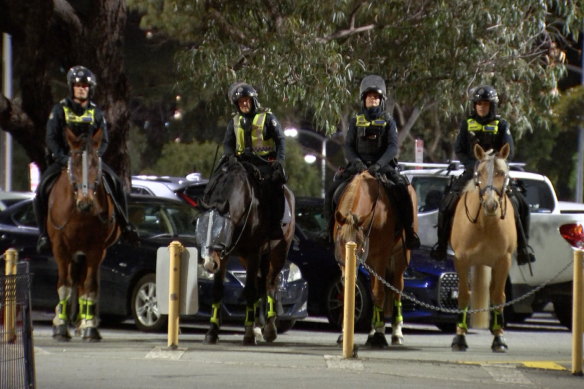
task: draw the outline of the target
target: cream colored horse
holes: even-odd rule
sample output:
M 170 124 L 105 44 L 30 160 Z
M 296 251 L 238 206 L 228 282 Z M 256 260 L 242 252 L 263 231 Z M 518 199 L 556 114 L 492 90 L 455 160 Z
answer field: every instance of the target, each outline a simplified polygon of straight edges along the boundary
M 508 181 L 508 166 L 506 162 L 510 149 L 508 144 L 504 145 L 498 153 L 486 152 L 477 144 L 473 150 L 478 161 L 475 171 L 474 179 L 468 183 L 456 207 L 450 243 L 455 253 L 455 266 L 459 279 L 458 307 L 464 312 L 459 315 L 456 334 L 451 346 L 454 351 L 464 351 L 467 347 L 465 337 L 468 327 L 468 318 L 469 300 L 473 297 L 470 305 L 473 309 L 487 309 L 489 301 L 492 306 L 505 304 L 505 285 L 517 241 L 514 214 L 511 202 L 506 192 Z M 495 352 L 506 352 L 508 348 L 503 337 L 503 307 L 491 310 L 489 328 L 494 337 L 491 349 Z M 472 323 L 474 327 L 487 328 L 486 311 L 475 314 Z M 473 269 L 472 286 L 470 291 L 468 279 L 471 268 Z M 491 271 L 491 280 L 489 285 L 488 276 L 489 267 Z

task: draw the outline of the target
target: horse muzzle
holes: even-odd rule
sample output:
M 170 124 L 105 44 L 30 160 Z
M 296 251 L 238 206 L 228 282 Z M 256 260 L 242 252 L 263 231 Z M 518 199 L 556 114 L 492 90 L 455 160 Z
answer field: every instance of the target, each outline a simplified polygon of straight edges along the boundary
M 216 250 L 205 250 L 202 254 L 203 262 L 203 268 L 211 274 L 216 274 L 220 267 L 221 258 L 219 254 Z

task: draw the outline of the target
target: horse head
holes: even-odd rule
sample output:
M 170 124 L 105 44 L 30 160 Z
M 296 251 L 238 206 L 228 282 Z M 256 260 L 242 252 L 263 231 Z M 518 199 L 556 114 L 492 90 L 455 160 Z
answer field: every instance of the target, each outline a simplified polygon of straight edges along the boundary
M 501 203 L 504 197 L 507 187 L 509 179 L 509 168 L 506 161 L 510 151 L 509 145 L 505 144 L 498 153 L 494 153 L 492 150 L 486 151 L 477 143 L 474 147 L 474 154 L 478 161 L 474 174 L 474 185 L 478 188 L 481 205 L 486 215 L 495 215 L 499 209 L 502 209 Z
M 207 210 L 197 218 L 196 232 L 197 242 L 201 249 L 201 256 L 203 260 L 203 266 L 209 273 L 215 273 L 219 270 L 221 262 L 235 247 L 250 224 L 250 215 L 254 202 L 254 195 L 253 188 L 248 178 L 246 169 L 237 161 L 228 161 L 219 168 L 209 184 L 201 204 Z M 237 234 L 234 239 L 235 231 Z
M 95 205 L 97 189 L 101 182 L 102 174 L 101 159 L 98 152 L 102 139 L 102 130 L 98 129 L 91 137 L 86 133 L 82 133 L 77 135 L 70 129 L 66 127 L 65 134 L 65 138 L 70 150 L 70 157 L 68 163 L 68 175 L 74 194 L 75 203 L 78 210 L 82 212 L 90 212 Z

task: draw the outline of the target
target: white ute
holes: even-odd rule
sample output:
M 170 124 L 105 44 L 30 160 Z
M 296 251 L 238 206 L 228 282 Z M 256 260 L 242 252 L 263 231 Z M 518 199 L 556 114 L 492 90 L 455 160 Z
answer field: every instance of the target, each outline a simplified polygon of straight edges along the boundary
M 562 224 L 575 223 L 584 224 L 584 204 L 558 201 L 555 191 L 549 179 L 545 175 L 511 169 L 510 174 L 511 180 L 517 180 L 526 190 L 525 195 L 531 210 L 530 234 L 529 244 L 533 248 L 536 259 L 535 264 L 518 266 L 514 260 L 510 273 L 506 292 L 508 301 L 516 299 L 545 284 L 544 287 L 513 305 L 513 309 L 505 312 L 511 313 L 516 321 L 529 317 L 533 311 L 550 302 L 554 302 L 554 310 L 561 323 L 567 327 L 571 327 L 572 265 L 573 253 L 571 247 L 560 235 L 559 228 Z M 402 174 L 406 175 L 416 190 L 418 198 L 419 234 L 422 245 L 433 246 L 437 241 L 437 225 L 439 201 L 451 177 L 463 173 L 461 167 L 455 163 L 450 165 L 451 169 L 445 164 L 424 164 L 418 165 L 406 163 L 402 165 L 419 167 L 411 170 L 402 170 Z

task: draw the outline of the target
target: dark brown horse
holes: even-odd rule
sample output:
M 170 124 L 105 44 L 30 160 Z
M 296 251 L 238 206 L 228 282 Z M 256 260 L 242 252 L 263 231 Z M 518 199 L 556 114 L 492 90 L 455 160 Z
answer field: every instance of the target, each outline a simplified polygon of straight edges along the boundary
M 49 211 L 47 221 L 47 229 L 52 245 L 52 251 L 58 267 L 58 276 L 57 289 L 59 300 L 53 321 L 54 337 L 58 340 L 70 340 L 68 326 L 74 294 L 78 299 L 78 314 L 76 320 L 76 326 L 84 341 L 99 341 L 97 305 L 99 296 L 99 267 L 105 256 L 107 247 L 116 242 L 120 235 L 120 230 L 115 220 L 114 205 L 103 184 L 101 159 L 98 154 L 103 132 L 99 129 L 92 137 L 85 134 L 77 136 L 68 127 L 64 134 L 70 150 L 70 155 L 67 169 L 62 171 L 52 187 L 49 197 Z
M 246 269 L 246 278 L 243 296 L 246 301 L 244 344 L 256 344 L 259 332 L 257 309 L 259 300 L 265 297 L 266 310 L 266 320 L 262 331 L 264 340 L 271 342 L 277 338 L 276 319 L 276 296 L 278 275 L 284 266 L 293 237 L 295 228 L 294 211 L 294 196 L 288 188 L 284 187 L 286 200 L 290 206 L 290 219 L 283 227 L 284 239 L 269 240 L 269 208 L 261 206 L 262 197 L 257 176 L 259 171 L 249 162 L 228 161 L 218 169 L 201 204 L 208 210 L 199 217 L 197 224 L 197 234 L 204 261 L 204 268 L 214 274 L 214 278 L 212 316 L 210 320 L 210 328 L 205 337 L 205 343 L 217 344 L 220 325 L 221 300 L 223 296 L 223 281 L 229 255 L 238 256 Z
M 488 325 L 487 312 L 488 303 L 498 307 L 491 311 L 490 329 L 494 337 L 491 348 L 493 352 L 506 352 L 508 348 L 503 337 L 504 326 L 502 306 L 505 302 L 505 286 L 512 259 L 512 254 L 516 250 L 517 242 L 514 213 L 510 200 L 506 192 L 509 178 L 506 160 L 509 153 L 509 145 L 504 145 L 498 154 L 487 153 L 477 144 L 473 150 L 478 161 L 475 171 L 474 180 L 469 182 L 456 207 L 450 243 L 455 253 L 455 267 L 459 277 L 458 288 L 458 305 L 462 312 L 457 327 L 457 333 L 451 345 L 453 351 L 465 351 L 467 347 L 465 336 L 468 327 L 467 316 L 469 305 L 478 310 L 473 321 L 473 327 L 484 328 Z M 470 291 L 468 280 L 470 268 L 474 269 Z M 492 270 L 491 279 L 489 284 L 488 270 Z
M 379 349 L 388 345 L 385 336 L 385 315 L 392 316 L 392 345 L 403 344 L 401 304 L 401 292 L 404 286 L 403 274 L 409 263 L 410 253 L 403 245 L 403 233 L 399 230 L 396 210 L 383 184 L 365 170 L 353 178 L 348 184 L 340 198 L 336 208 L 334 229 L 335 255 L 344 273 L 345 255 L 345 244 L 350 241 L 357 243 L 357 260 L 365 262 L 371 274 L 371 284 L 373 299 L 372 329 L 366 344 Z M 386 295 L 385 279 L 400 293 L 393 291 Z M 417 201 L 414 190 L 409 186 L 409 191 L 415 209 L 417 209 Z M 417 230 L 417 216 L 414 215 L 414 226 Z

